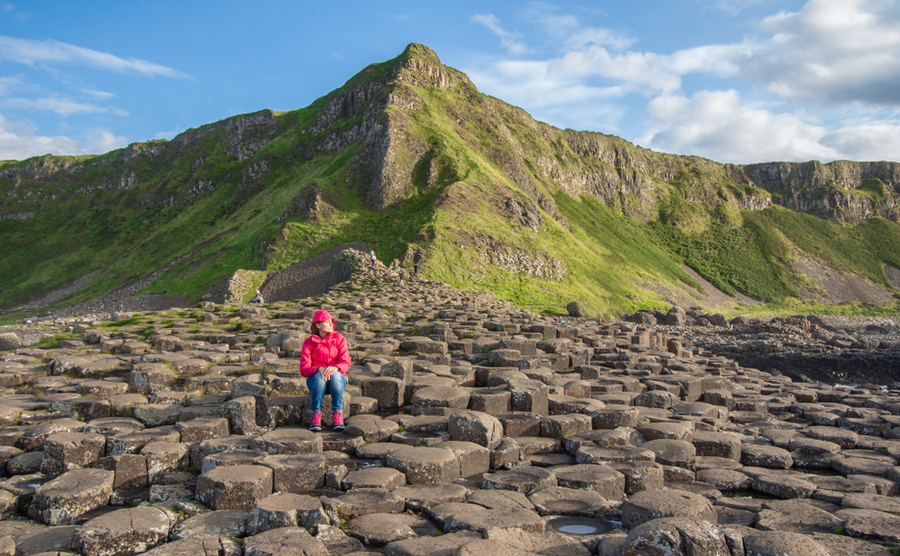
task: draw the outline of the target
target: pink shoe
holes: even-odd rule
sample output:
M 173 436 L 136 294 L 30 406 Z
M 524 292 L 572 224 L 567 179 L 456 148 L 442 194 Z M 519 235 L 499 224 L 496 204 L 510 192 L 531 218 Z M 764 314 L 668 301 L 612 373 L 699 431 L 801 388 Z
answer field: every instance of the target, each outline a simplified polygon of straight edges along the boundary
M 316 412 L 312 412 L 310 416 L 310 423 L 309 430 L 315 432 L 321 431 L 322 430 L 321 426 L 322 414 L 321 410 Z
M 340 410 L 336 411 L 333 411 L 332 418 L 333 416 L 333 424 L 334 422 L 333 430 L 338 431 L 344 431 L 345 427 L 343 419 L 343 412 Z

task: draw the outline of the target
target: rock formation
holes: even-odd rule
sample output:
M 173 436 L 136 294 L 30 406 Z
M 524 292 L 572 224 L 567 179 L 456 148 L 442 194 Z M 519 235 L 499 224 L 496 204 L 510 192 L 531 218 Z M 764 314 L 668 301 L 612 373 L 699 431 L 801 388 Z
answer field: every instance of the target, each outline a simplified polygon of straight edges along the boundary
M 786 376 L 743 365 L 700 348 L 673 327 L 539 317 L 483 293 L 460 291 L 436 282 L 410 279 L 403 285 L 365 267 L 324 296 L 259 306 L 202 304 L 195 308 L 132 314 L 116 323 L 85 323 L 53 345 L 0 352 L 0 455 L 6 475 L 0 483 L 0 546 L 8 555 L 68 551 L 84 554 L 288 553 L 343 554 L 368 550 L 394 554 L 467 554 L 515 549 L 524 554 L 888 554 L 900 541 L 900 391 L 795 382 Z M 352 364 L 345 401 L 349 417 L 344 433 L 306 431 L 306 387 L 298 371 L 298 352 L 314 310 L 328 308 L 351 345 Z

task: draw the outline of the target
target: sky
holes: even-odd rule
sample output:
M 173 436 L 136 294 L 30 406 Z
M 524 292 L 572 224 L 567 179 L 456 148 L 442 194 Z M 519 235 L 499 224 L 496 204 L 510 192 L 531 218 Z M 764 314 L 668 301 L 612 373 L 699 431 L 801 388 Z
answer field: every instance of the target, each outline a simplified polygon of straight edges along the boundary
M 648 149 L 741 164 L 771 161 L 900 160 L 900 0 L 597 0 L 582 2 L 467 1 L 444 2 L 263 0 L 259 2 L 139 0 L 120 1 L 0 0 L 0 161 L 43 155 L 101 154 L 134 142 L 171 138 L 181 132 L 239 114 L 266 109 L 285 111 L 301 108 L 338 87 L 369 64 L 394 58 L 413 42 L 431 47 L 445 64 L 467 73 L 479 90 L 527 110 L 535 118 L 558 127 L 614 134 Z

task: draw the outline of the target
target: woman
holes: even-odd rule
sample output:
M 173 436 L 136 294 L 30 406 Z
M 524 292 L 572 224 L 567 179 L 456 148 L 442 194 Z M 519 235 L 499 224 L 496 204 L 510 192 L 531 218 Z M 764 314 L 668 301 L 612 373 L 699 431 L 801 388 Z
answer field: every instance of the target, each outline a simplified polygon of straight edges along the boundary
M 343 392 L 347 382 L 346 374 L 351 364 L 346 337 L 334 331 L 335 321 L 327 311 L 319 310 L 314 314 L 311 325 L 311 336 L 304 341 L 300 356 L 300 371 L 302 376 L 307 378 L 307 386 L 310 392 L 311 404 L 310 431 L 321 431 L 322 408 L 323 400 L 326 390 L 331 394 L 332 411 L 334 430 L 339 431 L 344 430 L 344 422 L 342 409 L 343 401 Z

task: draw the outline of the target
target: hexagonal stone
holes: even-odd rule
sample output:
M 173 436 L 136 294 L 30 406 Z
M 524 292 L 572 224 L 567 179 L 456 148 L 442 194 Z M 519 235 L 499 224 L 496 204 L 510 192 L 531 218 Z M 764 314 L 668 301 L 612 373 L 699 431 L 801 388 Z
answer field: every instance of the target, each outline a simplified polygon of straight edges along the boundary
M 813 426 L 805 429 L 804 432 L 807 436 L 813 439 L 826 441 L 838 444 L 843 449 L 851 449 L 856 447 L 860 436 L 855 432 L 845 429 L 829 426 Z
M 643 523 L 659 518 L 670 517 L 717 523 L 717 513 L 707 498 L 699 495 L 680 490 L 661 489 L 645 491 L 637 493 L 624 502 L 622 508 L 622 524 L 626 529 L 631 530 Z
M 146 445 L 153 442 L 172 442 L 176 443 L 180 441 L 180 434 L 171 426 L 161 426 L 133 432 L 120 433 L 112 436 L 107 439 L 106 451 L 106 456 L 112 456 L 126 454 L 137 454 Z
M 56 476 L 73 469 L 86 467 L 105 455 L 106 438 L 98 434 L 92 434 L 65 432 L 58 432 L 47 436 L 44 446 L 41 468 L 41 472 L 48 475 Z
M 576 461 L 580 464 L 626 463 L 636 461 L 647 461 L 651 462 L 655 461 L 655 453 L 648 449 L 641 447 L 627 446 L 604 448 L 594 446 L 584 445 L 578 449 L 575 455 Z
M 201 474 L 220 466 L 237 465 L 253 465 L 261 463 L 270 454 L 257 450 L 240 450 L 230 450 L 211 454 L 203 458 L 200 467 Z
M 480 389 L 473 389 L 470 393 L 469 404 L 468 408 L 474 411 L 485 413 L 496 416 L 509 412 L 511 395 L 509 391 L 505 389 L 495 388 L 482 388 Z
M 636 461 L 627 463 L 611 464 L 614 469 L 625 476 L 625 494 L 629 496 L 645 490 L 653 490 L 663 488 L 665 481 L 665 472 L 663 466 L 654 462 Z
M 227 419 L 220 417 L 200 417 L 186 421 L 180 421 L 175 424 L 175 430 L 180 433 L 182 442 L 191 443 L 198 443 L 207 440 L 229 436 L 229 425 Z
M 249 513 L 243 510 L 221 510 L 212 512 L 200 512 L 178 523 L 171 532 L 170 540 L 182 540 L 195 537 L 208 536 L 220 537 L 225 536 L 239 538 L 246 536 Z
M 414 538 L 418 536 L 411 526 L 411 521 L 424 520 L 417 516 L 376 513 L 363 515 L 355 518 L 348 524 L 348 533 L 366 544 L 379 546 L 405 539 Z
M 243 556 L 244 552 L 242 546 L 236 540 L 223 537 L 204 536 L 200 538 L 169 542 L 143 553 L 149 556 Z
M 296 428 L 280 428 L 265 433 L 256 438 L 256 443 L 254 449 L 266 452 L 270 454 L 288 455 L 295 454 L 314 454 L 323 452 L 323 437 L 306 429 Z
M 554 472 L 559 486 L 574 489 L 580 489 L 593 490 L 608 500 L 624 500 L 626 480 L 623 474 L 607 466 L 582 464 L 555 469 Z
M 787 531 L 801 533 L 811 533 L 815 532 L 832 533 L 843 525 L 842 521 L 833 514 L 804 501 L 794 499 L 765 502 L 762 510 L 758 513 L 755 527 L 760 530 L 768 530 Z
M 399 513 L 404 511 L 405 505 L 404 501 L 394 493 L 383 489 L 355 489 L 330 498 L 323 498 L 322 502 L 326 509 L 334 511 L 343 519 L 350 519 L 362 515 L 377 513 Z
M 655 455 L 655 461 L 660 464 L 686 467 L 691 464 L 696 454 L 696 450 L 693 444 L 683 440 L 667 439 L 658 439 L 646 442 L 640 447 L 652 451 Z
M 734 470 L 713 468 L 697 471 L 696 476 L 697 480 L 708 483 L 721 491 L 725 491 L 730 492 L 735 491 L 750 490 L 752 485 L 753 479 L 743 473 Z
M 98 469 L 76 469 L 67 472 L 35 489 L 31 505 L 28 510 L 29 517 L 50 525 L 66 525 L 72 522 L 82 514 L 93 509 L 106 505 L 111 497 L 114 480 L 114 472 Z
M 693 442 L 693 427 L 691 423 L 685 422 L 658 422 L 645 424 L 637 428 L 637 431 L 648 441 L 664 439 L 679 440 L 689 442 Z
M 399 407 L 405 404 L 405 381 L 396 378 L 383 376 L 367 379 L 362 385 L 363 395 L 370 398 L 377 400 L 379 409 L 386 409 Z
M 429 517 L 440 526 L 445 533 L 465 530 L 474 531 L 485 534 L 488 529 L 495 528 L 516 528 L 535 533 L 543 533 L 545 529 L 544 521 L 535 511 L 518 508 L 495 508 L 489 509 L 476 504 L 466 503 L 448 503 L 434 506 L 428 509 Z
M 449 482 L 460 478 L 460 470 L 458 458 L 450 451 L 438 448 L 420 447 L 404 447 L 390 452 L 385 459 L 385 465 L 398 470 L 405 474 L 408 484 Z
M 895 496 L 885 496 L 872 493 L 851 493 L 842 498 L 841 505 L 846 508 L 869 509 L 889 513 L 900 516 L 900 500 Z
M 273 487 L 274 491 L 300 494 L 314 490 L 324 485 L 325 477 L 326 458 L 319 454 L 300 454 L 296 455 L 271 455 L 264 458 L 259 464 L 273 470 Z
M 451 451 L 457 457 L 460 467 L 460 473 L 461 477 L 472 477 L 486 472 L 490 470 L 491 452 L 487 448 L 471 442 L 453 441 L 449 441 L 435 445 L 436 448 L 445 449 Z
M 900 516 L 890 513 L 867 509 L 842 509 L 834 512 L 835 516 L 844 521 L 844 528 L 847 534 L 851 536 L 873 542 L 895 544 L 900 543 Z
M 793 466 L 793 458 L 788 450 L 774 446 L 759 444 L 744 444 L 741 448 L 741 463 L 746 466 L 751 466 L 775 469 L 787 469 Z
M 347 422 L 345 431 L 348 435 L 359 436 L 363 438 L 366 443 L 372 442 L 377 443 L 389 440 L 391 436 L 399 431 L 399 426 L 396 422 L 372 416 L 365 415 L 352 418 Z
M 37 451 L 42 450 L 47 437 L 54 433 L 63 432 L 78 432 L 85 424 L 70 418 L 59 418 L 34 425 L 25 430 L 21 438 L 21 442 L 22 446 L 26 452 Z
M 329 520 L 325 514 L 320 501 L 318 497 L 289 493 L 276 493 L 261 500 L 255 507 L 250 510 L 247 522 L 247 534 L 255 535 L 271 529 L 282 527 L 302 527 L 308 530 L 315 530 L 316 526 L 329 524 Z
M 441 431 L 419 432 L 411 431 L 407 430 L 391 435 L 391 442 L 396 443 L 403 444 L 414 447 L 432 447 L 437 444 L 450 440 L 449 433 Z
M 165 483 L 165 477 L 181 470 L 189 464 L 189 446 L 184 443 L 155 442 L 142 447 L 141 454 L 146 458 L 148 478 L 150 485 Z
M 574 489 L 561 487 L 550 487 L 531 494 L 528 498 L 534 505 L 540 516 L 557 515 L 593 517 L 606 512 L 612 509 L 614 504 L 593 490 Z
M 484 533 L 485 539 L 464 546 L 457 552 L 461 556 L 472 556 L 490 554 L 533 554 L 567 556 L 589 556 L 593 553 L 583 539 L 573 535 L 562 534 L 549 528 L 549 523 L 544 533 L 531 532 L 513 528 L 489 528 Z M 557 518 L 562 519 L 575 520 L 579 518 Z
M 741 442 L 740 437 L 732 433 L 701 431 L 695 431 L 693 435 L 693 444 L 696 450 L 697 456 L 711 456 L 732 459 L 736 461 L 741 461 Z
M 77 550 L 85 556 L 128 556 L 144 552 L 167 541 L 170 530 L 176 519 L 175 514 L 170 514 L 158 508 L 146 507 L 136 507 L 117 510 L 87 521 L 76 533 L 74 543 Z
M 881 461 L 867 457 L 841 457 L 839 456 L 831 460 L 831 468 L 837 472 L 846 475 L 864 474 L 869 475 L 882 476 L 886 474 L 895 466 L 887 461 Z M 884 458 L 890 460 L 893 458 Z
M 743 540 L 745 553 L 749 556 L 774 556 L 786 554 L 801 556 L 832 556 L 829 552 L 807 535 L 797 533 L 778 531 L 762 531 L 749 533 Z
M 630 531 L 624 544 L 622 554 L 628 556 L 648 554 L 664 554 L 672 556 L 731 554 L 724 534 L 716 528 L 715 524 L 696 519 L 663 517 L 639 524 Z
M 304 529 L 287 527 L 274 529 L 244 539 L 244 556 L 273 556 L 293 554 L 308 556 L 328 556 L 329 552 L 321 542 Z
M 405 509 L 415 511 L 420 511 L 437 503 L 458 502 L 463 502 L 470 491 L 464 486 L 453 483 L 443 483 L 433 484 L 422 483 L 418 484 L 402 486 L 394 491 L 396 495 L 405 501 Z
M 537 491 L 557 485 L 557 479 L 553 472 L 537 467 L 523 467 L 515 469 L 484 474 L 482 480 L 482 489 L 512 490 L 527 495 Z
M 456 441 L 471 442 L 485 447 L 492 450 L 498 447 L 503 437 L 503 426 L 497 418 L 488 414 L 475 411 L 459 411 L 450 416 L 448 420 L 448 431 L 452 440 Z
M 108 470 L 115 473 L 115 478 L 113 488 L 114 491 L 124 490 L 125 491 L 147 487 L 149 483 L 148 478 L 147 460 L 143 455 L 135 454 L 125 454 L 117 456 L 109 456 L 98 460 L 91 465 L 91 467 Z
M 788 499 L 793 498 L 808 498 L 815 492 L 817 488 L 815 484 L 795 476 L 771 473 L 759 475 L 753 480 L 752 489 L 775 497 Z
M 530 501 L 527 496 L 519 492 L 511 490 L 500 490 L 480 489 L 470 491 L 466 497 L 465 502 L 475 504 L 490 509 L 520 509 L 535 510 L 534 506 Z
M 406 484 L 406 476 L 395 469 L 383 467 L 372 467 L 350 471 L 343 479 L 341 483 L 344 490 L 380 488 L 387 490 L 392 491 Z
M 411 399 L 411 405 L 424 408 L 455 408 L 464 409 L 468 407 L 470 394 L 466 389 L 454 387 L 429 386 L 416 390 Z
M 250 510 L 258 501 L 273 493 L 273 470 L 263 465 L 238 465 L 232 466 L 218 467 L 202 474 L 197 480 L 196 493 L 197 500 L 216 510 L 227 509 Z

